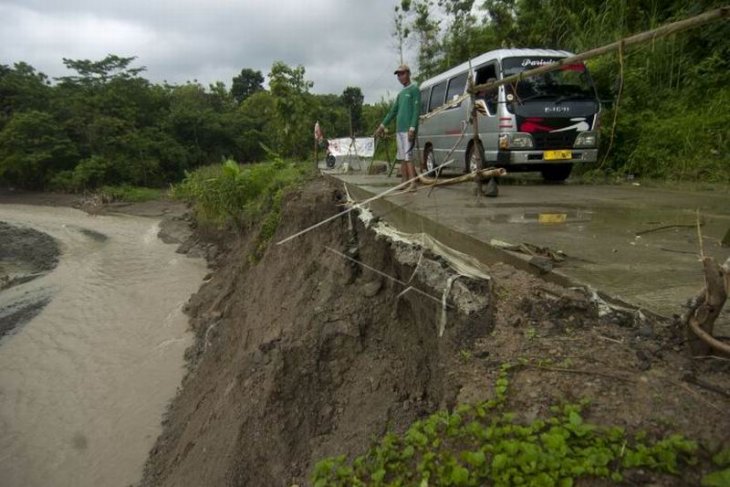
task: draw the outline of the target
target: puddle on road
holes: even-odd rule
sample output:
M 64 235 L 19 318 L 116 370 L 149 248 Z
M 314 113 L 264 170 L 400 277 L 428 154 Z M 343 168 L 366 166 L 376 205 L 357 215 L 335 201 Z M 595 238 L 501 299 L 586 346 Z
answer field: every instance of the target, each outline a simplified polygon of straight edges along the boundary
M 557 205 L 525 207 L 521 205 L 498 204 L 490 206 L 470 206 L 479 209 L 478 214 L 472 211 L 462 219 L 467 225 L 462 230 L 477 236 L 487 235 L 511 245 L 526 243 L 565 253 L 568 258 L 556 267 L 560 272 L 632 303 L 668 316 L 683 313 L 683 304 L 703 286 L 704 278 L 698 260 L 700 249 L 698 242 L 697 217 L 695 210 L 685 209 L 649 209 L 638 207 L 585 208 Z M 730 225 L 730 217 L 719 215 L 701 215 L 700 219 L 704 253 L 722 264 L 730 255 L 730 248 L 721 245 L 722 240 Z M 718 322 L 724 333 L 730 333 L 730 310 L 726 309 Z
M 560 208 L 555 207 L 543 208 L 521 208 L 521 211 L 497 212 L 491 213 L 481 216 L 470 216 L 466 218 L 467 223 L 475 225 L 486 223 L 542 224 L 583 223 L 590 221 L 594 212 L 588 210 Z

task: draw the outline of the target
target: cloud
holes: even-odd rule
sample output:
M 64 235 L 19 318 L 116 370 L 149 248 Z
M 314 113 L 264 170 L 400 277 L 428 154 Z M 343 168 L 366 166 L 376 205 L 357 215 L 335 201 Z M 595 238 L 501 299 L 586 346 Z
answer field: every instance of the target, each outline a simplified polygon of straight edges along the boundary
M 392 95 L 400 88 L 391 73 L 398 60 L 391 34 L 394 0 L 359 1 L 355 0 L 282 0 L 275 2 L 256 0 L 179 0 L 175 1 L 109 0 L 102 2 L 86 0 L 26 0 L 0 3 L 0 18 L 4 19 L 0 39 L 0 63 L 9 64 L 23 60 L 52 77 L 66 75 L 61 58 L 98 60 L 109 54 L 138 57 L 136 66 L 147 66 L 146 78 L 156 82 L 182 83 L 197 80 L 205 85 L 222 80 L 227 86 L 242 68 L 253 68 L 267 75 L 273 62 L 282 61 L 292 66 L 303 65 L 316 93 L 340 93 L 348 86 L 360 86 L 368 102 L 373 102 L 388 94 Z

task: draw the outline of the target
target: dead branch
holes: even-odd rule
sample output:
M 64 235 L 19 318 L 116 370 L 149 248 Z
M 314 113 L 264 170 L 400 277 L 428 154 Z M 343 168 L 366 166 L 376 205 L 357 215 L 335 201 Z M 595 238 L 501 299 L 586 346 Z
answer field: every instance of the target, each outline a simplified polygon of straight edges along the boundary
M 645 230 L 641 231 L 635 232 L 635 236 L 639 236 L 650 233 L 674 228 L 696 228 L 696 224 L 673 224 L 671 225 L 666 225 Z
M 488 168 L 482 170 L 476 171 L 456 177 L 442 180 L 425 176 L 420 176 L 419 180 L 422 184 L 430 186 L 441 186 L 457 184 L 474 180 L 478 177 L 486 178 L 493 177 L 500 177 L 506 175 L 507 171 L 502 168 Z
M 525 366 L 534 369 L 549 371 L 554 372 L 569 373 L 585 375 L 592 375 L 604 378 L 616 380 L 625 382 L 634 383 L 637 381 L 632 378 L 624 376 L 602 372 L 579 369 L 556 367 L 541 365 L 533 365 L 529 364 Z
M 716 339 L 713 335 L 714 323 L 721 311 L 727 299 L 727 295 L 730 288 L 730 258 L 721 267 L 710 257 L 703 257 L 702 262 L 705 278 L 705 286 L 700 292 L 690 303 L 690 308 L 685 316 L 685 323 L 687 327 L 689 347 L 693 355 L 708 355 L 711 349 L 730 355 L 730 345 Z
M 730 399 L 730 392 L 722 388 L 710 383 L 691 374 L 686 374 L 683 378 L 684 381 L 695 385 L 707 390 L 723 396 Z

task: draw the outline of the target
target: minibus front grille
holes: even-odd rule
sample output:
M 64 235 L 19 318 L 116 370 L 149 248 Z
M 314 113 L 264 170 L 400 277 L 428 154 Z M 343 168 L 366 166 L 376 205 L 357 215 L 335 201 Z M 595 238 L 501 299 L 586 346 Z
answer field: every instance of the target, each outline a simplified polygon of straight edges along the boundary
M 569 131 L 559 132 L 539 132 L 531 134 L 534 142 L 534 148 L 539 150 L 558 149 L 568 149 L 573 147 L 578 132 L 574 130 Z

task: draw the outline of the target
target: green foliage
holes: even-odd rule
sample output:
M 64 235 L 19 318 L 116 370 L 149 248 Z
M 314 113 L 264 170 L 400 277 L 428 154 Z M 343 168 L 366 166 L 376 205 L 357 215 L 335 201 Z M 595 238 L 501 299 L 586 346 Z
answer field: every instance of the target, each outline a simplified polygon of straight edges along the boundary
M 312 131 L 314 124 L 309 114 L 309 104 L 311 97 L 308 90 L 314 85 L 305 79 L 305 69 L 302 65 L 293 68 L 281 62 L 275 62 L 272 66 L 269 76 L 270 91 L 274 102 L 274 112 L 275 130 L 273 136 L 273 143 L 285 153 L 297 156 L 308 155 L 311 147 L 313 138 Z
M 253 94 L 259 91 L 263 90 L 263 86 L 264 78 L 261 72 L 247 68 L 241 70 L 240 74 L 232 79 L 231 94 L 239 104 L 240 103 Z
M 517 415 L 506 411 L 506 400 L 509 365 L 503 365 L 496 382 L 494 399 L 475 405 L 460 405 L 453 412 L 439 411 L 425 419 L 417 421 L 401 436 L 389 433 L 363 455 L 350 462 L 343 456 L 327 458 L 317 463 L 311 476 L 314 486 L 390 486 L 413 485 L 475 486 L 488 485 L 501 486 L 524 485 L 547 486 L 572 486 L 577 479 L 595 477 L 621 483 L 625 471 L 638 468 L 678 475 L 682 466 L 694 463 L 697 444 L 676 434 L 653 442 L 641 435 L 629 436 L 622 428 L 600 426 L 586 422 L 581 414 L 586 404 L 572 404 L 553 406 L 551 415 L 526 424 L 517 420 Z
M 647 109 L 632 118 L 641 124 L 642 129 L 636 136 L 633 151 L 629 154 L 625 171 L 647 177 L 686 180 L 699 180 L 730 183 L 730 114 L 726 108 L 730 102 L 730 88 L 724 87 L 711 96 L 692 100 L 668 99 L 653 109 Z M 625 132 L 632 129 L 622 124 L 621 130 Z
M 181 85 L 155 85 L 140 76 L 145 68 L 132 66 L 136 58 L 110 55 L 99 61 L 65 59 L 64 63 L 76 74 L 56 79 L 56 84 L 27 64 L 19 62 L 12 67 L 0 65 L 0 182 L 36 189 L 53 189 L 70 191 L 91 190 L 107 184 L 156 187 L 180 181 L 187 172 L 227 157 L 239 162 L 256 162 L 266 158 L 261 143 L 278 147 L 285 156 L 302 158 L 311 156 L 313 124 L 317 119 L 331 136 L 344 136 L 350 133 L 349 107 L 355 131 L 362 125 L 362 91 L 350 86 L 342 96 L 309 94 L 312 83 L 306 80 L 304 66 L 290 67 L 281 62 L 273 63 L 270 75 L 270 91 L 263 90 L 263 75 L 257 71 L 243 69 L 230 90 L 220 81 L 205 87 L 194 81 Z
M 34 188 L 42 188 L 54 172 L 69 168 L 76 155 L 73 145 L 66 134 L 58 126 L 57 122 L 50 114 L 38 111 L 32 110 L 15 114 L 0 132 L 0 178 L 12 183 Z
M 114 173 L 115 167 L 112 161 L 101 156 L 93 156 L 83 160 L 74 168 L 71 182 L 74 190 L 92 189 L 104 184 L 112 183 L 116 179 Z
M 714 455 L 712 459 L 714 464 L 722 469 L 717 471 L 711 472 L 703 477 L 701 483 L 702 487 L 725 487 L 730 486 L 730 448 L 725 448 Z
M 349 115 L 350 124 L 352 128 L 352 133 L 356 135 L 362 135 L 363 127 L 363 115 L 362 113 L 364 97 L 360 88 L 356 87 L 347 87 L 343 92 L 341 96 L 343 104 Z
M 270 238 L 278 222 L 278 213 L 282 195 L 289 187 L 306 177 L 307 171 L 305 166 L 286 162 L 280 159 L 271 162 L 241 166 L 229 159 L 219 165 L 202 167 L 195 171 L 187 173 L 185 178 L 180 184 L 173 186 L 173 196 L 191 202 L 194 206 L 196 217 L 200 222 L 218 225 L 230 225 L 241 230 L 264 219 L 264 226 L 262 232 Z
M 15 112 L 32 110 L 43 111 L 48 104 L 51 92 L 46 75 L 38 72 L 31 66 L 23 62 L 18 62 L 11 68 L 0 64 L 0 131 Z

